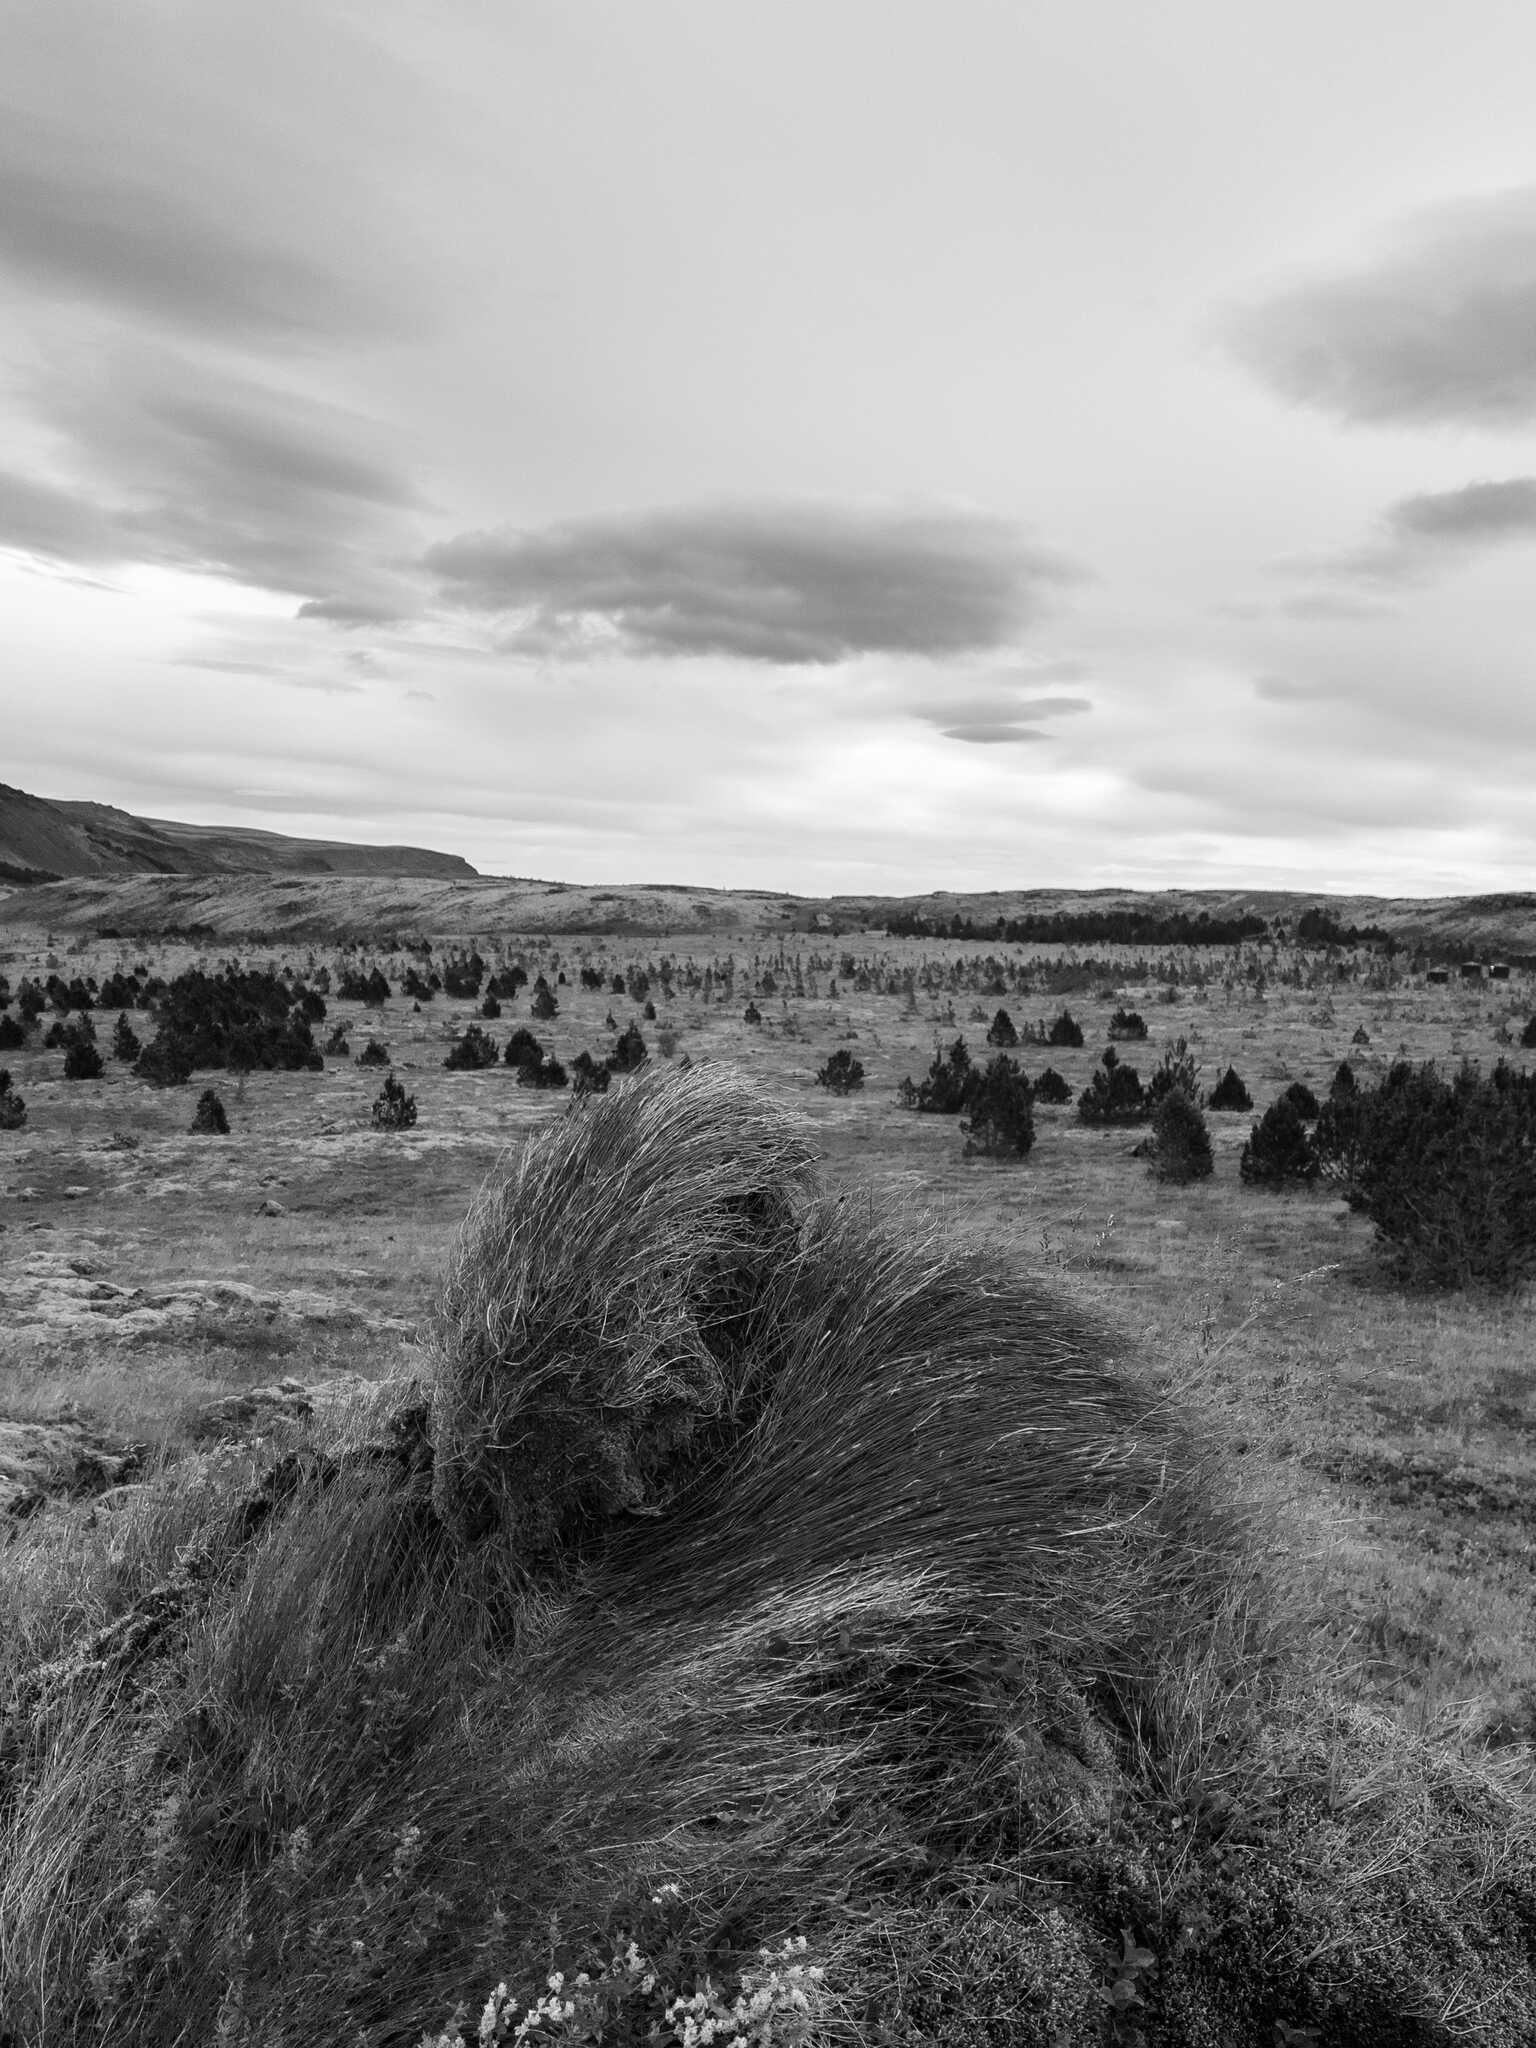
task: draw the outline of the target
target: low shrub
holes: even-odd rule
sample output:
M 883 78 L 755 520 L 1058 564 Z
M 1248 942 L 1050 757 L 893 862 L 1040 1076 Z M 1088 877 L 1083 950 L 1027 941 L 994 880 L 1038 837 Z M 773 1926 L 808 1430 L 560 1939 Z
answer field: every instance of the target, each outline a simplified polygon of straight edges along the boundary
M 551 1021 L 558 1015 L 559 1009 L 558 999 L 548 986 L 536 988 L 530 1004 L 531 1013 L 537 1021 Z
M 1305 1083 L 1299 1080 L 1291 1083 L 1285 1092 L 1286 1096 L 1295 1106 L 1300 1117 L 1305 1121 L 1315 1120 L 1321 1111 L 1316 1093 Z
M 494 994 L 487 994 L 480 1006 L 480 1016 L 487 1021 L 493 1021 L 500 1018 L 502 1011 L 501 1003 Z
M 1130 1125 L 1147 1121 L 1151 1114 L 1151 1104 L 1135 1068 L 1121 1062 L 1111 1045 L 1078 1098 L 1078 1114 L 1082 1121 L 1094 1125 Z
M 27 1120 L 26 1102 L 15 1090 L 10 1070 L 0 1069 L 0 1130 L 9 1131 L 24 1128 Z
M 64 1077 L 70 1081 L 93 1080 L 100 1078 L 104 1071 L 104 1063 L 98 1048 L 90 1039 L 82 1035 L 71 1037 L 65 1050 Z
M 922 1084 L 914 1084 L 908 1076 L 897 1086 L 897 1097 L 902 1106 L 920 1113 L 958 1115 L 965 1106 L 974 1069 L 964 1038 L 957 1037 L 947 1049 L 936 1046 L 933 1059 Z
M 407 1094 L 402 1084 L 391 1074 L 385 1079 L 381 1092 L 372 1105 L 371 1118 L 372 1127 L 381 1130 L 398 1131 L 413 1127 L 417 1121 L 417 1107 L 414 1097 Z
M 1118 1007 L 1113 1014 L 1108 1025 L 1108 1036 L 1113 1040 L 1145 1040 L 1149 1034 L 1147 1024 L 1139 1012 Z
M 1025 1157 L 1034 1145 L 1035 1133 L 1032 1110 L 1033 1092 L 1030 1082 L 1016 1062 L 1004 1053 L 998 1053 L 983 1070 L 975 1072 L 966 1093 L 965 1112 L 960 1127 L 966 1137 L 965 1156 Z
M 619 1035 L 612 1050 L 608 1055 L 606 1063 L 611 1073 L 626 1074 L 637 1072 L 646 1061 L 648 1055 L 646 1043 L 637 1025 L 632 1020 Z
M 0 1015 L 0 1051 L 19 1050 L 26 1046 L 26 1028 L 19 1017 L 14 1017 L 8 1014 Z
M 754 1001 L 749 1000 L 743 1012 L 743 1021 L 750 1026 L 759 1025 L 762 1021 L 761 1014 Z
M 999 1007 L 986 1034 L 986 1044 L 997 1049 L 1011 1049 L 1019 1044 L 1019 1034 L 1006 1008 Z
M 370 1036 L 361 1052 L 356 1057 L 356 1064 L 363 1067 L 386 1066 L 390 1065 L 390 1054 L 387 1045 L 382 1041 Z
M 1250 1092 L 1230 1063 L 1221 1079 L 1211 1093 L 1208 1105 L 1210 1109 L 1222 1112 L 1247 1112 L 1254 1107 Z
M 442 1063 L 449 1071 L 473 1071 L 494 1067 L 498 1062 L 500 1055 L 496 1041 L 476 1023 L 471 1023 L 466 1028 L 462 1036 L 452 1047 Z
M 553 1054 L 546 1053 L 541 1059 L 520 1061 L 516 1071 L 516 1079 L 519 1086 L 541 1089 L 561 1089 L 568 1085 L 568 1076 L 565 1067 Z
M 1321 1170 L 1296 1104 L 1288 1093 L 1280 1096 L 1270 1105 L 1244 1145 L 1239 1164 L 1239 1176 L 1245 1184 L 1276 1189 L 1312 1184 Z
M 1465 1064 L 1452 1081 L 1439 1076 L 1432 1064 L 1415 1068 L 1402 1061 L 1358 1103 L 1360 1119 L 1349 1198 L 1376 1225 L 1378 1245 L 1393 1276 L 1410 1286 L 1444 1290 L 1475 1285 L 1509 1291 L 1536 1272 L 1536 1074 L 1515 1071 L 1501 1062 L 1488 1076 Z
M 571 1070 L 571 1087 L 575 1095 L 590 1093 L 605 1093 L 610 1085 L 611 1073 L 607 1066 L 598 1062 L 590 1052 L 583 1050 L 573 1060 Z
M 229 1135 L 229 1125 L 226 1110 L 219 1096 L 211 1087 L 203 1091 L 198 1101 L 190 1127 L 191 1134 L 212 1135 Z
M 816 1083 L 837 1095 L 844 1096 L 863 1088 L 865 1077 L 864 1065 L 844 1046 L 834 1052 L 816 1074 Z
M 544 1060 L 544 1050 L 536 1035 L 525 1026 L 517 1026 L 509 1035 L 503 1054 L 505 1065 L 519 1070 L 526 1065 L 536 1067 Z
M 328 1035 L 324 1047 L 325 1056 L 345 1058 L 350 1057 L 350 1045 L 345 1024 L 338 1021 Z
M 1180 1036 L 1165 1053 L 1147 1083 L 1146 1091 L 1149 1104 L 1154 1110 L 1169 1092 L 1181 1091 L 1198 1107 L 1203 1105 L 1204 1095 L 1198 1084 L 1199 1068 L 1185 1037 Z
M 142 1049 L 141 1041 L 131 1025 L 125 1012 L 119 1012 L 114 1028 L 112 1051 L 115 1059 L 131 1063 L 137 1059 Z
M 1081 1047 L 1084 1043 L 1084 1035 L 1081 1027 L 1068 1011 L 1064 1010 L 1051 1022 L 1046 1035 L 1046 1043 L 1053 1047 L 1072 1048 Z
M 1174 1087 L 1163 1094 L 1154 1111 L 1151 1135 L 1151 1170 L 1158 1180 L 1174 1184 L 1187 1184 L 1211 1175 L 1215 1164 L 1209 1132 L 1199 1106 L 1181 1087 Z
M 1035 1101 L 1054 1106 L 1069 1104 L 1074 1099 L 1074 1091 L 1068 1082 L 1055 1069 L 1048 1066 L 1034 1081 L 1033 1086 Z

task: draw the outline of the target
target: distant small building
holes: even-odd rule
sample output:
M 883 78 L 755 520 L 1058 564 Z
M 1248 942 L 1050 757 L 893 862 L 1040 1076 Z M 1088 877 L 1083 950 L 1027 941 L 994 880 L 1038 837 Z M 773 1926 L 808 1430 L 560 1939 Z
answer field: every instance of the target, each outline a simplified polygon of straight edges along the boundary
M 1488 975 L 1490 979 L 1501 981 L 1508 981 L 1510 977 L 1510 968 L 1508 963 L 1502 962 L 1492 962 L 1488 968 Z
M 1441 985 L 1447 984 L 1449 979 L 1449 971 L 1443 968 L 1430 968 L 1427 973 L 1428 982 Z
M 1466 961 L 1461 964 L 1460 973 L 1461 977 L 1464 981 L 1479 980 L 1483 977 L 1483 966 L 1481 962 L 1475 961 Z

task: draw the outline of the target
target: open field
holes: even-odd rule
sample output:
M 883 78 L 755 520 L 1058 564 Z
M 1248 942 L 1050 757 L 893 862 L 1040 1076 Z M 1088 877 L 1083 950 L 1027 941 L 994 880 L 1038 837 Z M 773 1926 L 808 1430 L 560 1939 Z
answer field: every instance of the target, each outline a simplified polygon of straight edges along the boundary
M 656 1061 L 733 1062 L 806 1118 L 831 1189 L 920 1199 L 989 1239 L 1109 1325 L 1159 1383 L 1199 1404 L 1295 1545 L 1294 1577 L 1308 1579 L 1315 1645 L 1342 1697 L 1366 1703 L 1452 1755 L 1530 1759 L 1536 1739 L 1536 1354 L 1530 1297 L 1412 1296 L 1382 1278 L 1368 1224 L 1323 1189 L 1278 1197 L 1239 1184 L 1237 1158 L 1259 1112 L 1295 1079 L 1322 1094 L 1342 1058 L 1372 1081 L 1396 1058 L 1493 1065 L 1536 1010 L 1536 977 L 1431 986 L 1404 961 L 1249 945 L 1140 957 L 1131 949 L 1056 949 L 778 929 L 593 936 L 480 929 L 433 948 L 477 945 L 491 970 L 516 961 L 555 986 L 558 1016 L 533 1022 L 526 988 L 491 1021 L 467 998 L 413 1003 L 398 993 L 400 972 L 423 955 L 309 941 L 219 948 L 11 927 L 0 936 L 0 973 L 104 976 L 142 961 L 162 977 L 198 962 L 317 969 L 378 962 L 395 993 L 376 1009 L 330 997 L 317 1042 L 341 1022 L 354 1055 L 374 1035 L 419 1108 L 414 1129 L 386 1134 L 368 1124 L 382 1072 L 333 1056 L 319 1073 L 199 1074 L 190 1087 L 154 1089 L 109 1057 L 100 1081 L 65 1081 L 61 1054 L 32 1048 L 4 1055 L 29 1121 L 0 1140 L 0 1421 L 37 1427 L 11 1435 L 14 1492 L 35 1474 L 49 1441 L 72 1456 L 82 1428 L 111 1450 L 131 1441 L 178 1449 L 206 1436 L 211 1401 L 276 1381 L 385 1380 L 416 1368 L 436 1288 L 470 1198 L 501 1157 L 561 1113 L 564 1097 L 520 1087 L 512 1070 L 444 1071 L 447 1049 L 473 1020 L 499 1040 L 524 1023 L 567 1065 L 584 1049 L 600 1059 L 633 1021 Z M 1208 1089 L 1231 1063 L 1254 1096 L 1251 1114 L 1210 1114 L 1216 1173 L 1189 1189 L 1162 1185 L 1132 1153 L 1142 1131 L 1087 1128 L 1072 1107 L 1035 1107 L 1036 1144 L 1023 1162 L 967 1159 L 955 1119 L 902 1110 L 894 1090 L 958 1035 L 982 1059 L 988 1022 L 1003 1003 L 1020 1029 L 1069 1009 L 1084 1030 L 1082 1048 L 1021 1044 L 1015 1055 L 1033 1076 L 1049 1063 L 1078 1091 L 1098 1063 L 1117 1006 L 1140 1010 L 1150 1038 L 1118 1049 L 1145 1076 L 1182 1036 Z M 816 1084 L 817 1069 L 842 1045 L 865 1065 L 864 1089 L 839 1099 Z M 211 1081 L 228 1109 L 229 1137 L 191 1136 L 192 1104 Z M 647 974 L 654 1018 L 611 978 Z M 580 986 L 581 967 L 602 970 L 603 988 Z

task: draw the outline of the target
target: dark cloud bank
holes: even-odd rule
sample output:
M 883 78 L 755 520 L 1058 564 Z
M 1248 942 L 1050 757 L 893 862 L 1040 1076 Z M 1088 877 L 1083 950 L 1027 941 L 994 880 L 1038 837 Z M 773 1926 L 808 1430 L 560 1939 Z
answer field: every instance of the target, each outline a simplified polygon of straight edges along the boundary
M 1003 646 L 1034 619 L 1051 590 L 1077 578 L 1069 563 L 1024 543 L 1008 523 L 981 514 L 943 510 L 912 512 L 782 505 L 654 511 L 509 534 L 469 533 L 431 548 L 425 559 L 447 601 L 492 614 L 523 614 L 505 644 L 527 652 L 560 653 L 589 646 L 593 628 L 607 632 L 629 654 L 661 656 L 716 655 L 782 665 L 835 663 L 863 654 L 954 656 Z
M 1407 224 L 1378 258 L 1350 272 L 1299 284 L 1248 307 L 1229 321 L 1226 334 L 1234 354 L 1282 395 L 1353 422 L 1372 424 L 1465 424 L 1496 428 L 1536 421 L 1536 186 L 1448 204 Z

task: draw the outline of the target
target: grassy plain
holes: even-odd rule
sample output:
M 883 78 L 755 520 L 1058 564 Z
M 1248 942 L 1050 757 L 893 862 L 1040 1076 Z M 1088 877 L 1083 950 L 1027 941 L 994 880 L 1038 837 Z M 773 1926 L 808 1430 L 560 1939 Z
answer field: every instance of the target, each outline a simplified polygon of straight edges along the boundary
M 498 1039 L 525 1023 L 567 1063 L 584 1048 L 600 1058 L 632 1019 L 656 1056 L 735 1062 L 810 1119 L 831 1187 L 914 1195 L 991 1238 L 1113 1326 L 1119 1343 L 1223 1432 L 1253 1491 L 1272 1501 L 1340 1696 L 1368 1703 L 1452 1754 L 1526 1758 L 1536 1737 L 1536 1355 L 1529 1297 L 1409 1296 L 1379 1277 L 1369 1226 L 1323 1190 L 1278 1197 L 1240 1185 L 1237 1156 L 1259 1111 L 1297 1078 L 1322 1095 L 1341 1058 L 1372 1080 L 1394 1059 L 1494 1062 L 1536 1007 L 1532 982 L 1437 986 L 1376 961 L 1216 948 L 1138 964 L 1128 950 L 1084 980 L 1056 950 L 778 931 L 721 938 L 478 935 L 490 966 L 519 959 L 557 984 L 558 1017 L 534 1023 L 526 990 L 486 1027 Z M 448 1073 L 442 1059 L 480 1006 L 439 996 L 417 1009 L 397 994 L 377 1011 L 334 999 L 316 1040 L 343 1021 L 354 1053 L 378 1035 L 419 1108 L 415 1129 L 388 1135 L 368 1127 L 381 1073 L 333 1057 L 320 1074 L 199 1075 L 191 1089 L 153 1090 L 110 1059 L 100 1082 L 65 1082 L 59 1052 L 5 1056 L 30 1113 L 25 1130 L 0 1134 L 0 1418 L 39 1423 L 64 1413 L 175 1454 L 215 1396 L 278 1379 L 385 1378 L 408 1369 L 469 1199 L 500 1157 L 560 1111 L 563 1097 L 522 1089 L 509 1069 Z M 999 1003 L 1021 1029 L 1068 1007 L 1085 1031 L 1082 1049 L 1021 1045 L 1016 1055 L 1032 1075 L 1049 1063 L 1078 1091 L 1099 1059 L 1116 1006 L 1141 1010 L 1150 1040 L 1119 1049 L 1146 1076 L 1177 1037 L 1186 1038 L 1208 1087 L 1233 1063 L 1254 1096 L 1253 1114 L 1210 1114 L 1216 1173 L 1190 1189 L 1161 1185 L 1131 1153 L 1141 1131 L 1088 1129 L 1072 1107 L 1036 1107 L 1036 1145 L 1023 1162 L 966 1159 L 955 1120 L 904 1112 L 894 1090 L 958 1035 L 979 1059 Z M 228 948 L 212 960 L 187 945 L 85 938 L 52 949 L 65 978 L 146 961 L 159 975 L 237 953 L 245 965 L 337 966 L 334 947 Z M 580 967 L 650 974 L 654 1021 L 630 997 L 579 986 Z M 837 1099 L 816 1085 L 816 1069 L 842 1044 L 864 1062 L 864 1089 Z M 48 971 L 48 935 L 10 931 L 0 965 L 9 978 Z M 229 1138 L 189 1135 L 195 1093 L 210 1080 L 224 1096 Z M 407 956 L 361 949 L 395 984 Z

